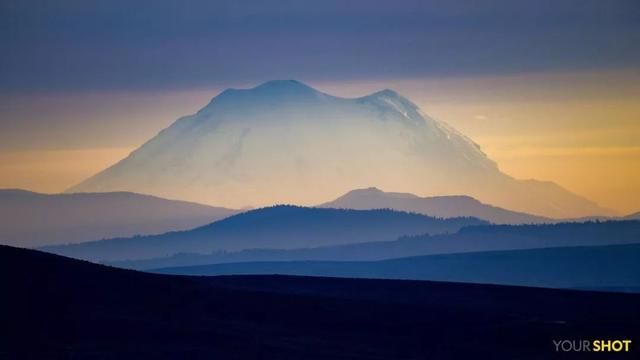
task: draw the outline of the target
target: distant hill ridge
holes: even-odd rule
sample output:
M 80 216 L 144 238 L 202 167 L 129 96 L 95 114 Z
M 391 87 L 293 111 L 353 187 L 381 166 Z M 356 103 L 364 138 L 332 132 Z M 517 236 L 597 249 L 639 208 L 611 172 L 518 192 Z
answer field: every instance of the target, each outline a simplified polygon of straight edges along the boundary
M 0 189 L 0 243 L 26 247 L 73 243 L 114 237 L 164 233 L 170 231 L 189 229 L 236 214 L 237 210 L 215 207 L 183 201 L 163 199 L 154 196 L 123 192 L 60 194 L 45 194 L 16 189 Z
M 269 274 L 387 279 L 422 280 L 492 284 L 574 289 L 597 289 L 611 291 L 640 292 L 640 244 L 578 247 L 559 247 L 536 249 L 482 252 L 418 256 L 376 261 L 273 261 L 234 263 L 155 269 L 156 273 L 186 275 L 244 275 Z
M 373 209 L 386 208 L 404 211 L 414 212 L 437 217 L 457 217 L 466 216 L 479 218 L 497 224 L 516 224 L 539 223 L 548 223 L 556 221 L 555 219 L 507 210 L 499 207 L 485 204 L 469 196 L 463 195 L 438 196 L 430 197 L 420 197 L 416 195 L 407 193 L 386 192 L 374 187 L 353 190 L 334 200 L 320 205 L 320 207 L 354 209 Z
M 487 224 L 485 221 L 474 218 L 460 218 L 440 219 L 419 214 L 387 210 L 355 210 L 312 208 L 287 205 L 281 205 L 244 212 L 201 227 L 186 231 L 169 232 L 161 235 L 111 239 L 63 246 L 42 247 L 43 250 L 67 256 L 94 261 L 107 261 L 130 260 L 162 257 L 184 252 L 207 253 L 214 251 L 235 251 L 252 248 L 267 248 L 286 249 L 335 245 L 373 241 L 392 240 L 404 235 L 433 234 L 455 232 L 465 226 Z
M 370 261 L 424 255 L 533 249 L 557 247 L 602 246 L 621 244 L 640 244 L 640 221 L 608 221 L 601 222 L 567 223 L 531 225 L 493 225 L 467 226 L 455 233 L 430 235 L 404 236 L 392 241 L 382 241 L 308 248 L 280 249 L 256 248 L 233 252 L 219 251 L 206 254 L 180 253 L 169 257 L 131 261 L 118 261 L 108 263 L 115 266 L 138 269 L 201 265 L 221 263 L 267 261 L 303 261 L 314 260 L 337 261 Z

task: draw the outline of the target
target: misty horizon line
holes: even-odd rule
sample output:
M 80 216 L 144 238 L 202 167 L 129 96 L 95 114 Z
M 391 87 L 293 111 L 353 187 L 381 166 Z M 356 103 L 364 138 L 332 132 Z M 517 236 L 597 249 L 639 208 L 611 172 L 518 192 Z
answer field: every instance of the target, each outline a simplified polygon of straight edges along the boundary
M 375 191 L 387 196 L 408 196 L 409 199 L 418 200 L 468 199 L 479 204 L 509 211 L 513 210 L 497 206 L 489 203 L 483 202 L 470 195 L 462 193 L 456 194 L 445 194 L 425 195 L 393 190 L 389 191 L 375 186 L 370 186 L 352 189 L 336 195 L 335 197 L 323 202 L 315 204 L 309 204 L 280 202 L 258 205 L 248 204 L 244 206 L 233 208 L 223 207 L 196 201 L 186 200 L 175 198 L 169 198 L 147 193 L 143 193 L 124 190 L 119 190 L 99 192 L 45 192 L 22 188 L 0 188 L 0 194 L 5 193 L 23 193 L 46 196 L 65 196 L 120 195 L 128 195 L 141 196 L 154 199 L 198 205 L 208 207 L 242 212 L 280 206 L 290 206 L 308 208 L 325 208 L 361 210 L 389 210 L 402 211 L 412 213 L 419 213 L 419 212 L 408 210 L 400 210 L 388 207 L 379 207 L 367 209 L 352 208 L 346 207 L 331 207 L 326 205 L 335 201 L 352 193 L 364 191 Z M 620 219 L 628 218 L 632 216 L 640 215 L 640 208 L 638 211 L 624 212 L 617 212 L 616 215 L 597 215 L 585 217 L 569 218 L 563 218 L 545 217 L 550 220 L 557 221 L 570 221 Z M 537 216 L 523 212 L 524 215 Z M 423 215 L 431 216 L 428 213 Z M 543 215 L 538 217 L 545 218 Z

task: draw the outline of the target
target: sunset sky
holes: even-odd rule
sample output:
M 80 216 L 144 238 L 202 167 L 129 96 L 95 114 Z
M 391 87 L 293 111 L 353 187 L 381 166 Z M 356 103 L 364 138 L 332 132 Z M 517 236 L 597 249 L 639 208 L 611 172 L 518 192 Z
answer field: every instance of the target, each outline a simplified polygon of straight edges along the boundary
M 0 58 L 0 188 L 21 188 L 45 192 L 60 192 L 120 159 L 179 117 L 195 112 L 226 87 L 251 87 L 270 79 L 298 79 L 322 91 L 349 98 L 391 87 L 416 103 L 428 114 L 451 125 L 474 140 L 505 172 L 517 178 L 550 180 L 621 213 L 640 211 L 640 15 L 639 1 L 366 1 L 223 1 L 127 1 L 5 1 L 0 4 L 2 54 Z

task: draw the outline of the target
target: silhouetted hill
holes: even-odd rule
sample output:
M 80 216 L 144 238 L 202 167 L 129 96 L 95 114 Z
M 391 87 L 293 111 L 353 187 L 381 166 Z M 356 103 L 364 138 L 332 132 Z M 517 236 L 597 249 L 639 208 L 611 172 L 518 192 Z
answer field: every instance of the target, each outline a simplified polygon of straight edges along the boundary
M 402 193 L 385 192 L 375 188 L 353 190 L 333 201 L 320 205 L 320 207 L 351 209 L 379 209 L 384 208 L 419 213 L 431 216 L 447 218 L 454 217 L 474 217 L 498 224 L 519 224 L 548 223 L 556 221 L 549 218 L 511 211 L 498 207 L 485 204 L 469 196 L 450 196 L 420 197 L 412 194 Z
M 234 252 L 215 252 L 208 254 L 198 254 L 180 253 L 169 257 L 131 261 L 110 262 L 115 266 L 138 269 L 146 269 L 237 262 L 320 260 L 341 261 L 354 261 L 377 260 L 424 255 L 502 250 L 509 250 L 554 247 L 595 246 L 640 243 L 640 221 L 609 221 L 602 222 L 568 223 L 512 226 L 504 225 L 471 226 L 452 234 L 426 235 L 403 237 L 393 241 L 384 241 L 311 248 L 289 249 L 251 249 Z
M 581 292 L 496 286 L 405 281 L 268 276 L 197 278 L 159 275 L 116 269 L 31 250 L 0 246 L 0 279 L 3 295 L 0 299 L 0 357 L 8 359 L 162 359 L 220 358 L 225 359 L 416 359 L 435 358 L 549 359 L 556 355 L 552 341 L 559 339 L 605 339 L 632 338 L 635 345 L 640 323 L 639 295 Z M 617 358 L 637 358 L 637 346 L 631 354 L 615 354 Z
M 416 214 L 386 210 L 347 210 L 308 208 L 291 206 L 276 206 L 242 213 L 196 229 L 159 235 L 105 240 L 62 246 L 42 247 L 43 250 L 71 257 L 95 261 L 110 261 L 164 257 L 183 252 L 208 253 L 221 250 L 234 251 L 251 248 L 277 248 L 284 249 L 323 246 L 395 239 L 403 235 L 414 235 L 428 233 L 454 232 L 465 226 L 487 223 L 474 218 L 439 219 Z
M 559 288 L 578 289 L 616 289 L 640 292 L 640 244 L 603 246 L 555 248 L 422 256 L 370 262 L 300 261 L 235 263 L 159 269 L 154 272 L 183 275 L 225 275 L 270 274 L 364 278 L 427 280 Z
M 191 229 L 237 213 L 233 210 L 202 205 L 188 202 L 163 199 L 151 196 L 124 192 L 63 194 L 43 194 L 20 190 L 0 189 L 0 243 L 25 247 L 31 247 L 55 244 L 62 244 L 141 234 L 158 234 L 170 231 Z

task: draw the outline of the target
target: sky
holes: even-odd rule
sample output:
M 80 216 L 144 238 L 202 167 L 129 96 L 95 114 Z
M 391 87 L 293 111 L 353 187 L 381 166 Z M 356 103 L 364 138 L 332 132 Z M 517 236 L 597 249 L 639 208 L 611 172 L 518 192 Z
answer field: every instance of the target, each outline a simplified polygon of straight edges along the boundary
M 298 79 L 321 90 L 343 96 L 360 96 L 384 88 L 392 88 L 416 102 L 426 113 L 448 123 L 477 142 L 503 171 L 515 177 L 550 180 L 624 214 L 640 210 L 640 57 L 640 1 L 550 1 L 178 1 L 53 1 L 8 0 L 0 3 L 0 187 L 24 188 L 44 192 L 60 192 L 120 159 L 182 115 L 193 113 L 226 87 L 251 87 L 271 79 Z

